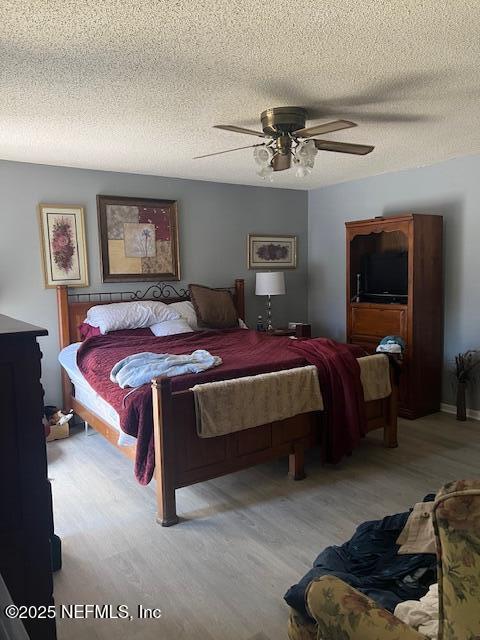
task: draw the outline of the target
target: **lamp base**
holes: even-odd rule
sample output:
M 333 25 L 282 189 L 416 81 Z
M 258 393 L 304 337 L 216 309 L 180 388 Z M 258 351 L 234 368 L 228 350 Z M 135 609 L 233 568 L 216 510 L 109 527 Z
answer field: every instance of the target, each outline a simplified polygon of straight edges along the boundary
M 267 297 L 267 312 L 266 327 L 266 331 L 273 331 L 272 317 L 271 308 L 271 297 L 269 294 Z

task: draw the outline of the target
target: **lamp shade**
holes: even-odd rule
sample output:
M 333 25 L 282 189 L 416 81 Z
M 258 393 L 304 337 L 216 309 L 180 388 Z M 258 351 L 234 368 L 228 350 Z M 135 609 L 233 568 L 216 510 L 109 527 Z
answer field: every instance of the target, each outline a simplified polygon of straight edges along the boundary
M 256 273 L 256 289 L 255 291 L 256 295 L 281 295 L 286 294 L 284 272 L 262 272 L 260 273 Z

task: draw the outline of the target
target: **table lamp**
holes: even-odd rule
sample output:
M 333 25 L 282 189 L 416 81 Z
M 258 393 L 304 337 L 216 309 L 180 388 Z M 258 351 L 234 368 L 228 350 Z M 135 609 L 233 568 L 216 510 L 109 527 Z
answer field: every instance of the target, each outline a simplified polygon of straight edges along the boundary
M 272 324 L 271 303 L 271 296 L 276 295 L 281 295 L 286 294 L 284 272 L 256 272 L 256 287 L 255 291 L 256 295 L 266 295 L 268 299 L 267 306 L 267 321 L 266 330 L 270 332 L 273 328 Z

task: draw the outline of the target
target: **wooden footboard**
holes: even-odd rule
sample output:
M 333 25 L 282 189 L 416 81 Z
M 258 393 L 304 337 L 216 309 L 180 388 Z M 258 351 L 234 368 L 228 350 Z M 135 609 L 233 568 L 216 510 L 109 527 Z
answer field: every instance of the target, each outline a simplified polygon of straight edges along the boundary
M 172 392 L 170 378 L 156 378 L 152 384 L 153 398 L 155 453 L 157 492 L 157 521 L 164 526 L 171 526 L 178 522 L 176 511 L 175 493 L 176 489 L 240 470 L 278 457 L 289 456 L 289 474 L 295 481 L 304 478 L 304 451 L 321 442 L 320 416 L 318 412 L 299 415 L 289 419 L 226 435 L 209 438 L 201 438 L 197 435 L 193 391 Z M 397 447 L 397 376 L 392 362 L 391 367 L 392 395 L 388 398 L 367 403 L 368 431 L 383 427 L 385 447 Z
M 193 391 L 172 392 L 170 378 L 157 378 L 152 384 L 154 418 L 155 470 L 157 505 L 157 521 L 164 526 L 177 524 L 175 493 L 176 489 L 227 474 L 277 458 L 289 456 L 289 476 L 294 480 L 304 479 L 304 451 L 322 442 L 321 413 L 302 414 L 289 419 L 226 435 L 212 438 L 201 438 L 197 435 Z M 368 431 L 383 428 L 385 447 L 397 447 L 397 421 L 398 381 L 394 362 L 391 366 L 392 395 L 387 398 L 366 403 Z M 71 382 L 67 402 L 79 416 L 130 459 L 135 460 L 135 446 L 121 446 L 117 444 L 118 432 L 78 402 L 72 394 Z
M 175 504 L 175 489 L 240 470 L 278 457 L 289 456 L 289 475 L 295 480 L 303 479 L 303 452 L 319 442 L 319 413 L 302 414 L 288 419 L 225 435 L 209 438 L 200 438 L 197 434 L 193 391 L 171 392 L 171 378 L 157 378 L 152 382 L 154 415 L 155 460 L 155 475 L 157 486 L 158 521 L 164 526 L 170 526 L 178 522 Z

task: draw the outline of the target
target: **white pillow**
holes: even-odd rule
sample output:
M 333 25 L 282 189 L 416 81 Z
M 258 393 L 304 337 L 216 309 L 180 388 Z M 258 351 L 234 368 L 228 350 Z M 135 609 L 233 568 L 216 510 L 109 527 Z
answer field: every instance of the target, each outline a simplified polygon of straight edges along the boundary
M 102 334 L 117 330 L 128 329 L 145 328 L 157 323 L 165 321 L 178 319 L 181 315 L 171 307 L 174 305 L 167 305 L 159 301 L 135 301 L 92 306 L 88 311 L 85 322 L 91 326 L 99 328 Z
M 197 316 L 193 304 L 189 301 L 183 301 L 181 302 L 173 303 L 168 306 L 176 311 L 177 311 L 181 318 L 182 318 L 190 325 L 191 329 L 195 331 L 199 329 L 198 325 Z
M 190 326 L 184 318 L 179 318 L 175 320 L 169 320 L 161 322 L 155 324 L 150 326 L 150 329 L 155 336 L 166 336 L 190 332 L 194 332 Z

